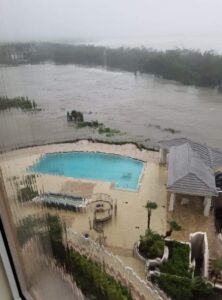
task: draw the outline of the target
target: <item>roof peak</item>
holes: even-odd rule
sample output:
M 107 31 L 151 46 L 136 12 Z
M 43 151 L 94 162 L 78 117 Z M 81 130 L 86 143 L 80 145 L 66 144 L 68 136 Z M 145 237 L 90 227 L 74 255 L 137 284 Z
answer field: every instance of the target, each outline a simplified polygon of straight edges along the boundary
M 188 193 L 192 191 L 195 192 L 199 191 L 199 193 L 215 195 L 217 194 L 213 172 L 208 160 L 203 154 L 198 152 L 196 148 L 191 144 L 186 142 L 181 144 L 170 147 L 169 159 L 168 176 L 168 188 L 178 190 L 178 189 L 182 190 L 187 189 Z

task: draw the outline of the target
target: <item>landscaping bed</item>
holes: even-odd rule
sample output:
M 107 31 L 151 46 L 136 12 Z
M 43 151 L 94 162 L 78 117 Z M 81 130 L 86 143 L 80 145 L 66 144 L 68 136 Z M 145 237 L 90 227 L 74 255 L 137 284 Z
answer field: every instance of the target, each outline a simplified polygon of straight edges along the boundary
M 152 278 L 165 293 L 173 300 L 203 300 L 208 299 L 209 296 L 213 294 L 213 289 L 211 285 L 204 282 L 201 277 L 193 277 L 193 271 L 190 267 L 190 249 L 189 244 L 182 243 L 175 241 L 166 241 L 166 243 L 169 248 L 169 256 L 168 260 L 162 263 L 159 267 L 160 272 L 160 276 L 156 276 Z
M 150 230 L 147 230 L 144 236 L 140 236 L 140 240 L 138 249 L 141 256 L 146 259 L 151 259 L 158 258 L 156 257 L 162 258 L 164 252 L 164 248 L 165 242 L 161 236 L 157 233 L 149 229 Z
M 192 277 L 192 272 L 190 269 L 190 248 L 188 244 L 184 244 L 176 241 L 166 241 L 166 245 L 168 246 L 169 250 L 169 256 L 167 261 L 163 262 L 163 264 L 161 264 L 159 268 L 161 273 L 165 273 L 180 276 L 184 276 L 190 278 Z

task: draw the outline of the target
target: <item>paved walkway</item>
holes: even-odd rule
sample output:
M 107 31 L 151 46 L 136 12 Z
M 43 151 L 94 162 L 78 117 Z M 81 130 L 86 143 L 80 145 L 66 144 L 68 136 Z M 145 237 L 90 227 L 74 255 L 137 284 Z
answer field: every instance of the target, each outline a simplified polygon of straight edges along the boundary
M 174 212 L 168 212 L 167 217 L 168 220 L 174 220 L 182 226 L 182 231 L 178 232 L 173 232 L 172 237 L 173 238 L 184 241 L 189 241 L 189 234 L 200 231 L 201 232 L 205 232 L 207 233 L 210 255 L 211 258 L 215 258 L 221 257 L 221 251 L 217 237 L 216 230 L 215 232 L 214 218 L 213 213 L 208 217 L 203 216 L 203 205 L 200 197 L 186 197 L 190 199 L 189 204 L 185 205 L 181 205 L 181 200 L 183 196 L 177 195 L 175 203 Z M 169 204 L 169 198 L 168 201 Z

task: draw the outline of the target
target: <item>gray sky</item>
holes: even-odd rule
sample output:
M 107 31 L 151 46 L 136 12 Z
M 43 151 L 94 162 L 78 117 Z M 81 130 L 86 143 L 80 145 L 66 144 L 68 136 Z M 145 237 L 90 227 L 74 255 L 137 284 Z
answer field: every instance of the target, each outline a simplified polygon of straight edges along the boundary
M 168 36 L 183 35 L 222 36 L 222 0 L 0 0 L 0 41 L 9 40 L 44 40 L 86 38 L 93 38 L 146 37 L 155 35 Z

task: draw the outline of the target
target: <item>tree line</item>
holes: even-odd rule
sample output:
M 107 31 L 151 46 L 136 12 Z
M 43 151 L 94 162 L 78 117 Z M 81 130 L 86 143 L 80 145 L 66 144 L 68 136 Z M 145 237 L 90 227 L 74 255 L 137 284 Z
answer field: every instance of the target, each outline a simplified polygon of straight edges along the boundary
M 222 56 L 212 51 L 207 51 L 203 53 L 197 50 L 177 49 L 162 51 L 144 48 L 126 48 L 122 47 L 113 49 L 108 47 L 88 45 L 75 45 L 48 43 L 35 43 L 29 44 L 9 44 L 0 46 L 0 64 L 7 64 L 31 63 L 36 64 L 49 61 L 59 64 L 77 64 L 91 66 L 103 66 L 107 68 L 117 69 L 137 73 L 137 72 L 150 74 L 167 79 L 175 80 L 184 84 L 189 85 L 212 87 L 218 87 L 222 90 Z

